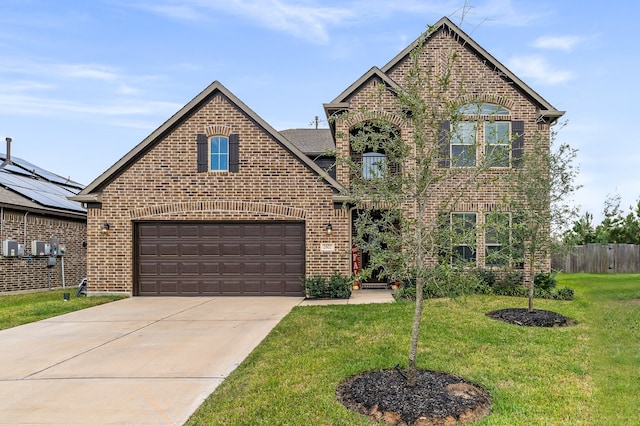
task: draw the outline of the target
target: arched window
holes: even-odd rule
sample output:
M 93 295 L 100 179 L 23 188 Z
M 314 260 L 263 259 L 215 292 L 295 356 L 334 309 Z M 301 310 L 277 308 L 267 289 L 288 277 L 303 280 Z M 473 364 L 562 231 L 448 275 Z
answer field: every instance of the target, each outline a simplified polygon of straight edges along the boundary
M 399 130 L 394 125 L 383 119 L 373 119 L 362 122 L 355 126 L 350 131 L 350 137 L 351 153 L 353 161 L 361 167 L 361 177 L 364 179 L 373 179 L 383 177 L 387 172 L 396 173 L 400 172 L 400 164 L 390 162 L 390 153 L 397 152 L 398 148 L 397 144 L 399 136 Z
M 229 138 L 225 136 L 213 136 L 209 138 L 209 169 L 213 171 L 229 171 Z

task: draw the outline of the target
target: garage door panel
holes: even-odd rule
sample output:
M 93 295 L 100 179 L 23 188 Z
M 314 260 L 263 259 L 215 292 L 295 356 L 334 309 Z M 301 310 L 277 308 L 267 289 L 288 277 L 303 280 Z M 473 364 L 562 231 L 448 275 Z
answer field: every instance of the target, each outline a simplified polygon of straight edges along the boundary
M 304 256 L 304 250 L 305 252 L 304 245 L 302 244 L 285 244 L 284 249 L 284 254 L 287 255 L 300 255 Z
M 301 279 L 305 271 L 304 223 L 280 222 L 142 222 L 136 224 L 136 295 L 143 295 L 302 295 Z
M 180 275 L 200 275 L 200 264 L 197 262 L 181 262 L 180 265 Z
M 198 280 L 193 281 L 185 280 L 183 282 L 182 280 L 180 287 L 180 291 L 181 295 L 198 295 L 200 286 Z
M 157 256 L 158 254 L 158 246 L 155 244 L 141 244 L 139 247 L 139 252 L 141 256 Z
M 260 276 L 262 272 L 262 263 L 260 262 L 244 262 L 243 268 L 242 271 L 242 275 L 247 275 Z
M 179 246 L 179 254 L 182 256 L 198 256 L 200 252 L 201 248 L 200 248 L 199 244 L 195 243 L 181 243 Z
M 283 271 L 283 267 L 281 262 L 264 262 L 264 274 L 267 275 L 281 275 Z
M 261 244 L 256 242 L 257 243 L 244 243 L 243 246 L 243 255 L 246 256 L 260 256 L 262 253 L 262 246 Z
M 163 280 L 159 282 L 157 287 L 159 292 L 165 294 L 174 295 L 178 294 L 178 284 L 177 280 Z
M 188 224 L 183 224 L 183 225 L 179 227 L 179 236 L 182 238 L 194 237 L 198 237 L 200 234 L 200 229 L 199 225 L 195 224 L 190 225 Z
M 238 256 L 242 255 L 242 247 L 240 243 L 224 243 L 220 245 L 220 255 L 225 256 Z
M 283 252 L 283 245 L 281 244 L 270 243 L 266 243 L 263 245 L 264 251 L 264 255 L 267 256 L 282 256 Z
M 291 275 L 297 275 L 301 277 L 304 275 L 304 265 L 299 263 L 285 262 L 287 263 L 283 263 L 283 273 L 288 276 Z
M 219 244 L 206 243 L 202 243 L 199 245 L 200 249 L 200 256 L 217 256 L 221 253 L 220 252 Z
M 163 262 L 158 265 L 158 269 L 160 273 L 161 276 L 168 275 L 174 275 L 174 276 L 178 274 L 178 263 L 176 262 Z
M 161 256 L 177 256 L 178 254 L 178 245 L 174 243 L 175 244 L 160 244 L 158 247 L 158 255 Z
M 221 294 L 221 288 L 220 281 L 216 280 L 206 280 L 204 281 L 199 283 L 199 287 L 202 291 L 202 294 L 208 295 L 209 294 Z

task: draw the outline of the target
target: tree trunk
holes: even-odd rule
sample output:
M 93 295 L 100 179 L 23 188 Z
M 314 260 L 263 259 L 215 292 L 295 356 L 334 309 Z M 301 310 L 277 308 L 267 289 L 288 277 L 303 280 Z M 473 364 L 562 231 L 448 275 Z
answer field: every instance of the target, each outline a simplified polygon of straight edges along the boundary
M 424 278 L 419 275 L 416 279 L 416 304 L 413 321 L 409 354 L 409 359 L 407 375 L 407 385 L 410 387 L 415 387 L 416 385 L 417 370 L 416 363 L 418 343 L 423 309 L 423 296 Z
M 534 311 L 534 271 L 535 267 L 534 266 L 535 260 L 533 257 L 529 259 L 529 270 L 528 303 L 528 312 L 531 313 Z

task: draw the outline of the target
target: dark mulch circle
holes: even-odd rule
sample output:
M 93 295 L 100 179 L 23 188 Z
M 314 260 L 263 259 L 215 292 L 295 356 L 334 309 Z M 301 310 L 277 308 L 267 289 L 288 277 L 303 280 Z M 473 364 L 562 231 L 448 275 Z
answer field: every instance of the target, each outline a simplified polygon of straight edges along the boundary
M 521 326 L 542 327 L 558 327 L 575 325 L 577 321 L 552 311 L 535 309 L 530 313 L 527 308 L 508 308 L 489 312 L 486 315 L 494 319 Z
M 403 370 L 392 369 L 386 370 L 367 372 L 349 379 L 340 384 L 337 390 L 337 399 L 348 408 L 368 416 L 374 420 L 384 420 L 387 424 L 398 425 L 434 426 L 463 424 L 478 420 L 490 414 L 491 408 L 491 398 L 484 389 L 459 377 L 446 373 L 424 370 L 418 371 L 416 387 L 408 387 Z

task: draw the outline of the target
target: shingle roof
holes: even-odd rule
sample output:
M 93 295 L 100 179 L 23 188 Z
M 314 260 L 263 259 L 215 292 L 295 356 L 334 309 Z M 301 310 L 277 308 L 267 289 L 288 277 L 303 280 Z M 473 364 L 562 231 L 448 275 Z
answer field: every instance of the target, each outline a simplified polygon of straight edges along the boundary
M 165 135 L 181 124 L 192 112 L 196 110 L 218 93 L 224 96 L 242 112 L 244 113 L 266 132 L 272 136 L 276 141 L 315 173 L 322 177 L 324 182 L 339 192 L 344 188 L 310 159 L 296 146 L 272 127 L 218 81 L 214 81 L 194 98 L 142 141 L 101 175 L 83 189 L 77 196 L 71 197 L 72 200 L 84 202 L 101 202 L 102 189 L 139 158 Z
M 335 151 L 335 144 L 332 135 L 331 130 L 327 128 L 321 129 L 291 129 L 283 130 L 279 132 L 282 135 L 306 155 L 323 155 Z

